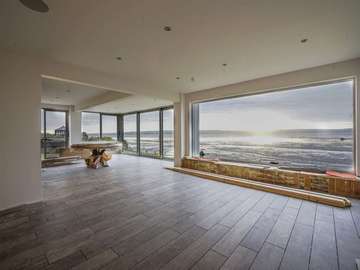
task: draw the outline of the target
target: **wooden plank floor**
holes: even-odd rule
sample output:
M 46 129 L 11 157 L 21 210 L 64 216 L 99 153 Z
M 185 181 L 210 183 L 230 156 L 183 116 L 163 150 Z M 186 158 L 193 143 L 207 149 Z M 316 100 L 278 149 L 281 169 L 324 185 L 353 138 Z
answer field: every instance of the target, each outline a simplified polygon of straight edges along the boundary
M 42 174 L 44 202 L 0 212 L 0 269 L 227 269 L 356 269 L 355 259 L 360 257 L 360 201 L 353 200 L 352 209 L 340 209 L 300 200 L 203 179 L 166 170 L 163 166 L 170 166 L 169 162 L 123 155 L 115 155 L 110 168 L 88 169 L 82 164 L 44 169 Z

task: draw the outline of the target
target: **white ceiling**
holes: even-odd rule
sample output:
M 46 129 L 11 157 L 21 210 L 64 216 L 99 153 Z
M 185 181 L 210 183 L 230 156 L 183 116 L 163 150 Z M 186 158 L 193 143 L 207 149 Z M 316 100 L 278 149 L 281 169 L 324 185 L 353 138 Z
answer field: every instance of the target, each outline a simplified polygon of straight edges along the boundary
M 194 1 L 174 0 L 108 0 L 104 1 L 92 0 L 44 0 L 50 6 L 50 12 L 43 14 L 30 11 L 15 0 L 0 0 L 0 46 L 8 48 L 40 53 L 59 61 L 114 74 L 137 82 L 137 86 L 145 88 L 151 84 L 157 89 L 176 92 L 187 92 L 204 89 L 335 62 L 360 57 L 360 0 L 198 0 Z M 170 25 L 174 31 L 166 32 L 162 29 L 166 25 Z M 306 44 L 299 41 L 304 38 L 310 39 Z M 123 61 L 115 60 L 116 56 L 121 56 Z

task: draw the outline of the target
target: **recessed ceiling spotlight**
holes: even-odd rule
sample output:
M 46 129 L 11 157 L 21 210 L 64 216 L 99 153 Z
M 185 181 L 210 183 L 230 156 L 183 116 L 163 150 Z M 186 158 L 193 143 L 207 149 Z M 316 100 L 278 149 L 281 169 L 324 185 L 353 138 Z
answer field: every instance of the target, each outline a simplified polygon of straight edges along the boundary
M 117 59 L 115 60 L 117 60 L 121 61 L 122 59 L 123 58 L 119 56 L 115 58 Z
M 222 66 L 224 66 L 224 67 L 228 65 L 225 63 L 223 63 Z
M 19 0 L 23 5 L 32 10 L 38 12 L 44 13 L 49 11 L 49 8 L 47 4 L 42 0 Z
M 171 31 L 172 31 L 172 30 L 171 26 L 165 26 L 163 27 L 164 31 L 169 31 L 167 32 Z
M 301 43 L 305 43 L 309 40 L 306 38 L 302 39 L 301 38 Z
M 176 80 L 180 80 L 180 77 L 178 76 L 177 75 Z

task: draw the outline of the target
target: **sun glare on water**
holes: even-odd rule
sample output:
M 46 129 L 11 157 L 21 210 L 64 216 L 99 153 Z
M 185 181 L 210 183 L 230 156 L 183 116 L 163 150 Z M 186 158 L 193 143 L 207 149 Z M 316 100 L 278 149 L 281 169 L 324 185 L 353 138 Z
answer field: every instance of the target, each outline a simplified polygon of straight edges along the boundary
M 281 138 L 269 135 L 253 135 L 255 136 L 242 137 L 242 140 L 252 144 L 256 144 L 260 145 L 267 144 L 269 145 L 281 142 L 283 139 Z

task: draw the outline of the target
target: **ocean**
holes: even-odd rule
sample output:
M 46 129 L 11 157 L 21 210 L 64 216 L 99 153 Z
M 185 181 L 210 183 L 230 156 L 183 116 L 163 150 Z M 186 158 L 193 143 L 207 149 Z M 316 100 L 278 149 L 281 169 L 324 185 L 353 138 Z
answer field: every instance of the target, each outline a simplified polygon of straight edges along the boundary
M 349 172 L 353 172 L 353 138 L 352 129 L 300 129 L 296 130 L 281 130 L 273 132 L 263 133 L 255 133 L 240 131 L 201 130 L 199 139 L 200 147 L 205 153 L 206 158 L 232 162 L 256 164 L 279 167 L 284 169 L 301 170 L 316 172 L 324 172 L 327 170 L 333 170 Z M 141 150 L 144 155 L 159 155 L 159 133 L 155 131 L 141 132 Z M 173 134 L 170 130 L 164 133 L 164 151 L 166 157 L 172 158 L 174 154 L 173 145 Z M 136 151 L 136 132 L 126 132 L 123 137 L 128 143 L 128 151 Z M 195 157 L 199 153 L 194 153 Z
M 205 157 L 213 159 L 217 159 L 225 161 L 257 164 L 273 166 L 285 169 L 301 170 L 317 172 L 324 172 L 327 170 L 333 170 L 353 172 L 353 140 L 352 129 L 338 129 L 334 130 L 326 129 L 303 129 L 299 130 L 282 130 L 269 133 L 255 133 L 238 131 L 200 130 L 200 147 L 205 153 Z

